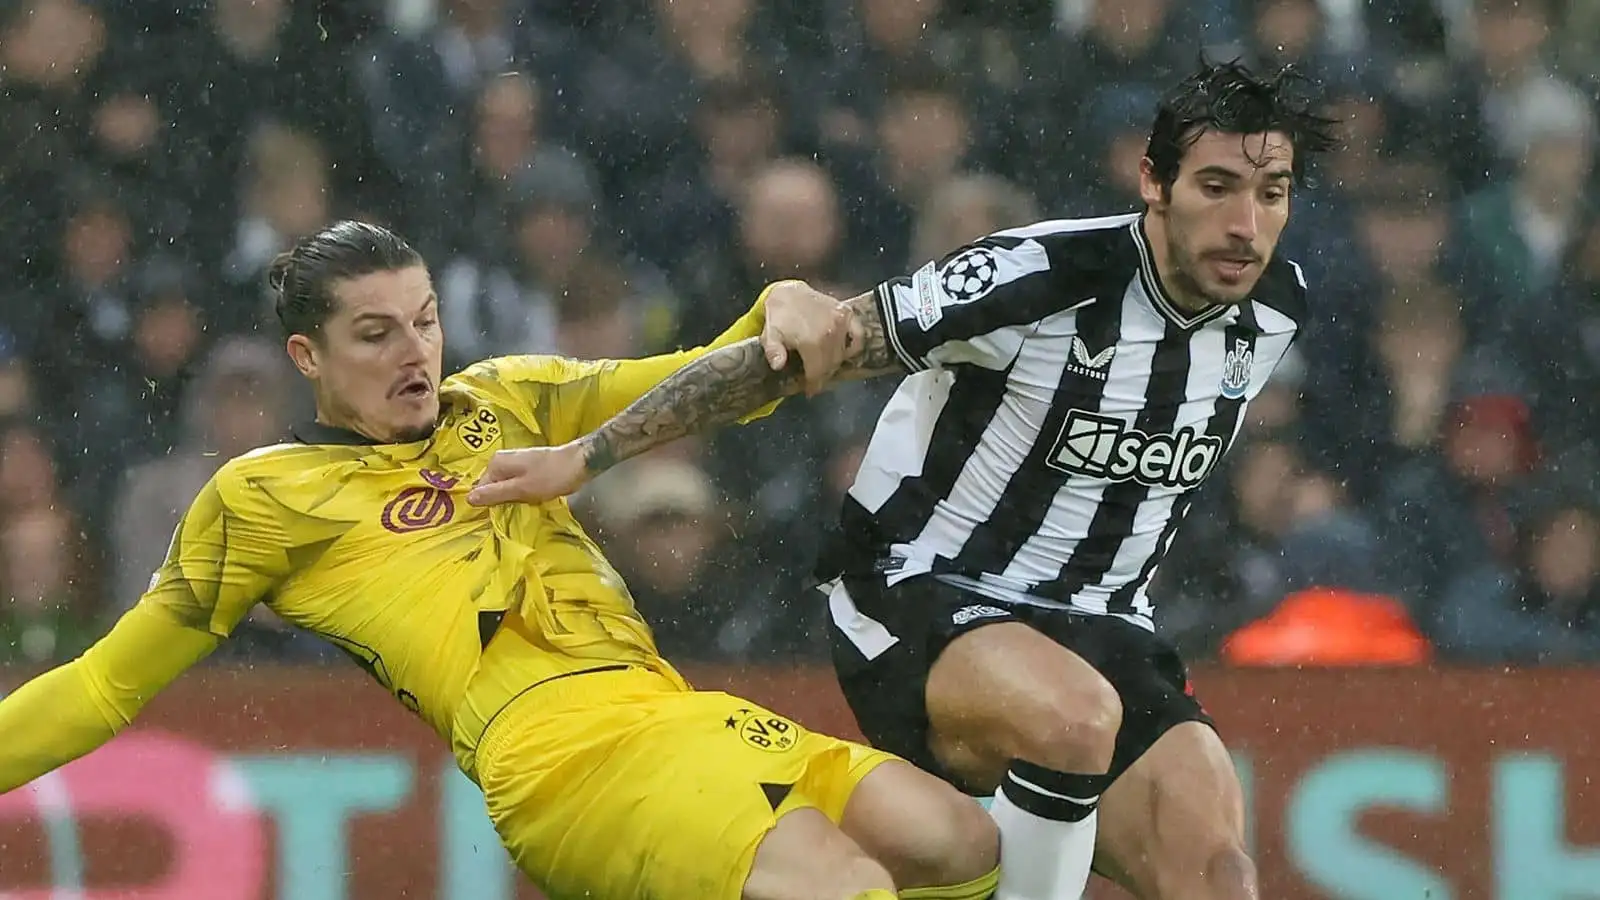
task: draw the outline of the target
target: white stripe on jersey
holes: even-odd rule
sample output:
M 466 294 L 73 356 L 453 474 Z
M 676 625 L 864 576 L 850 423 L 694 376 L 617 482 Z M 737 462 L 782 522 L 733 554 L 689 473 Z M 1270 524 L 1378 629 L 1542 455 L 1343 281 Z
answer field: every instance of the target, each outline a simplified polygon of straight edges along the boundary
M 863 458 L 874 461 L 872 465 L 862 464 L 848 493 L 869 510 L 877 510 L 893 495 L 903 479 L 920 475 L 931 444 L 933 430 L 948 401 L 953 374 L 946 371 L 925 371 L 905 378 L 887 403 L 871 436 Z
M 1070 342 L 1076 334 L 1071 310 L 1041 321 L 1028 341 L 1024 342 L 1006 381 L 1006 396 L 995 416 L 989 422 L 975 452 L 969 456 L 949 495 L 937 504 L 927 524 L 911 545 L 899 545 L 898 551 L 914 563 L 892 577 L 891 583 L 928 570 L 935 556 L 955 557 L 976 526 L 992 514 L 1012 474 L 1019 468 L 1035 442 L 1070 354 Z M 863 501 L 869 510 L 877 508 Z

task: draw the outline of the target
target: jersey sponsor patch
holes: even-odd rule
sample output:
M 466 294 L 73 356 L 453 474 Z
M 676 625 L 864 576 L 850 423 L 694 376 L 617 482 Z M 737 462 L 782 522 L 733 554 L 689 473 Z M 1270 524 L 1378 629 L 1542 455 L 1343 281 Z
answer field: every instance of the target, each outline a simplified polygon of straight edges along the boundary
M 785 752 L 795 747 L 799 728 L 794 722 L 765 710 L 746 708 L 741 708 L 724 720 L 724 727 L 737 733 L 740 740 L 751 748 L 774 753 Z
M 1050 466 L 1059 470 L 1115 483 L 1134 481 L 1147 486 L 1194 488 L 1203 482 L 1220 460 L 1224 448 L 1222 438 L 1186 427 L 1172 433 L 1148 434 L 1130 426 L 1119 418 L 1074 409 L 1069 412 L 1056 445 L 1047 459 Z
M 912 281 L 915 297 L 914 315 L 919 326 L 925 331 L 930 329 L 942 319 L 943 313 L 937 294 L 936 284 L 938 277 L 937 268 L 935 262 L 929 262 L 913 274 Z
M 419 472 L 426 485 L 409 487 L 402 490 L 384 507 L 380 519 L 384 528 L 394 533 L 405 533 L 438 527 L 450 522 L 454 518 L 455 506 L 450 491 L 457 485 L 459 479 L 423 469 Z
M 952 625 L 961 626 L 980 619 L 988 618 L 1011 617 L 1011 613 L 1004 609 L 988 605 L 971 605 L 957 609 L 951 616 Z

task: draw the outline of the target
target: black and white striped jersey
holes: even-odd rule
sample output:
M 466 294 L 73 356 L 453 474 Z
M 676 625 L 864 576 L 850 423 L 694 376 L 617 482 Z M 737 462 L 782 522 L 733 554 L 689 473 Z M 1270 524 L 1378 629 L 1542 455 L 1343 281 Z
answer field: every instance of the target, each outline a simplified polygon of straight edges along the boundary
M 1261 390 L 1292 343 L 1305 316 L 1305 284 L 1298 265 L 1279 259 L 1268 265 L 1250 302 L 1187 315 L 1163 293 L 1139 213 L 1107 218 L 1049 221 L 988 236 L 914 272 L 879 285 L 877 296 L 892 348 L 911 372 L 884 408 L 842 512 L 839 537 L 823 555 L 818 573 L 828 582 L 845 573 L 887 578 L 889 585 L 925 573 L 998 601 L 1068 606 L 1084 613 L 1117 615 L 1153 630 L 1153 608 L 1145 590 L 1202 482 L 1213 472 L 1240 430 L 1246 405 Z M 850 614 L 848 592 L 830 584 L 835 618 Z

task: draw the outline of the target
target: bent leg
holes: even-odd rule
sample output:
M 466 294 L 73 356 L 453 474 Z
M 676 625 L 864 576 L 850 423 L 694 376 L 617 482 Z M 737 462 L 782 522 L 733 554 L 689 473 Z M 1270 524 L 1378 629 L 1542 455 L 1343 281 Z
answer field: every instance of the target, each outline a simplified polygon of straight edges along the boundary
M 480 756 L 478 773 L 490 818 L 518 866 L 553 900 L 589 897 L 645 897 L 676 900 L 852 900 L 876 890 L 880 900 L 895 896 L 893 877 L 833 824 L 839 814 L 828 808 L 836 791 L 841 812 L 850 787 L 886 756 L 862 749 L 867 759 L 857 766 L 851 744 L 808 731 L 773 712 L 729 695 L 663 689 L 648 675 L 620 672 L 613 676 L 587 675 L 544 691 L 538 713 L 510 721 Z
M 939 764 L 970 788 L 999 788 L 990 811 L 1003 837 L 999 900 L 1050 900 L 1079 896 L 1085 888 L 1094 851 L 1099 796 L 1106 787 L 1123 710 L 1114 688 L 1087 662 L 1052 638 L 1018 621 L 988 624 L 954 638 L 933 663 L 925 689 L 930 747 Z
M 969 787 L 986 792 L 998 788 L 1011 760 L 1020 759 L 1057 772 L 1105 773 L 1111 761 L 1123 711 L 1115 690 L 1089 663 L 1048 636 L 1021 622 L 1007 621 L 971 630 L 954 639 L 932 664 L 925 689 L 931 748 L 938 763 Z
M 889 898 L 894 896 L 895 883 L 889 872 L 816 808 L 800 807 L 785 813 L 761 840 L 743 888 L 742 900 L 852 900 L 861 896 Z
M 1096 867 L 1143 900 L 1258 900 L 1255 866 L 1244 849 L 1244 816 L 1242 792 L 1232 761 L 1216 731 L 1202 722 L 1186 722 L 1169 729 L 1105 792 L 1101 804 Z
M 993 894 L 1000 849 L 998 829 L 977 802 L 939 779 L 899 759 L 878 764 L 853 789 L 839 824 L 844 833 L 887 869 L 906 897 L 937 897 L 946 900 L 981 900 Z

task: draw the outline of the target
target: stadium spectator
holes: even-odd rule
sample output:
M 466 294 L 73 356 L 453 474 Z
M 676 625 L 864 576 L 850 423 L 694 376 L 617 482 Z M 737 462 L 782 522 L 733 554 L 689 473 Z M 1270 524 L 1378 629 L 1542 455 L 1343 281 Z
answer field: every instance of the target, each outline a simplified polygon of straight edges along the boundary
M 1352 508 L 1333 478 L 1310 467 L 1293 442 L 1265 435 L 1244 446 L 1229 461 L 1225 480 L 1205 498 L 1178 539 L 1172 557 L 1157 570 L 1165 596 L 1162 625 L 1171 641 L 1201 657 L 1213 655 L 1228 633 L 1268 613 L 1291 592 L 1313 587 L 1376 591 L 1384 587 L 1371 576 L 1378 560 L 1377 535 L 1358 510 Z
M 1377 499 L 1388 557 L 1387 566 L 1401 595 L 1423 615 L 1432 615 L 1443 598 L 1442 593 L 1455 573 L 1486 562 L 1508 564 L 1514 556 L 1516 533 L 1524 513 L 1531 477 L 1540 472 L 1540 450 L 1526 403 L 1511 388 L 1490 386 L 1498 377 L 1481 386 L 1458 386 L 1444 422 L 1438 452 L 1426 454 L 1394 468 Z
M 1586 213 L 1583 187 L 1589 183 L 1598 132 L 1593 103 L 1570 85 L 1550 77 L 1526 82 L 1515 99 L 1516 105 L 1500 114 L 1506 142 L 1511 146 L 1513 173 L 1468 196 L 1463 204 L 1459 251 L 1462 281 L 1474 288 L 1468 309 L 1469 325 L 1476 336 L 1492 329 L 1506 308 L 1525 304 L 1554 287 L 1565 257 L 1581 235 Z
M 557 352 L 571 355 L 573 347 L 562 344 L 562 327 L 584 323 L 594 327 L 604 318 L 627 335 L 622 344 L 611 344 L 615 357 L 665 349 L 675 335 L 676 303 L 661 274 L 614 249 L 606 235 L 597 233 L 598 193 L 589 169 L 573 158 L 551 155 L 514 174 L 505 187 L 503 255 L 487 250 L 455 257 L 437 277 L 442 319 L 452 339 L 452 366 L 458 367 L 488 356 Z
M 51 448 L 45 436 L 24 418 L 0 419 L 0 663 L 36 668 L 68 660 L 83 650 L 99 632 L 93 609 L 94 587 L 87 568 L 83 538 L 61 492 Z
M 736 211 L 750 178 L 782 154 L 789 126 L 780 95 L 766 79 L 750 78 L 713 81 L 704 88 L 692 117 L 691 146 L 676 156 L 663 173 L 651 180 L 643 192 L 652 201 L 630 210 L 626 204 L 620 211 L 632 225 L 634 246 L 651 264 L 668 269 L 682 262 L 686 246 L 708 245 L 715 252 L 731 244 L 736 228 Z
M 1519 530 L 1515 556 L 1505 564 L 1478 567 L 1451 583 L 1437 615 L 1440 649 L 1456 660 L 1491 664 L 1600 662 L 1600 511 L 1582 496 L 1569 495 L 1545 504 Z
M 210 477 L 225 461 L 251 449 L 278 442 L 285 436 L 289 422 L 288 382 L 282 355 L 272 343 L 261 340 L 231 338 L 214 347 L 184 397 L 181 435 L 169 453 L 129 468 L 116 496 L 111 530 L 115 561 L 109 581 L 110 604 L 120 612 L 138 600 L 150 577 L 163 560 L 181 516 Z
M 868 267 L 874 259 L 905 259 L 909 252 L 909 233 L 918 209 L 936 186 L 964 169 L 973 168 L 973 129 L 970 112 L 955 83 L 925 59 L 893 70 L 874 118 L 872 138 L 859 151 L 839 150 L 831 156 L 831 165 L 845 194 L 851 198 L 853 233 L 851 263 Z
M 727 526 L 709 477 L 692 463 L 652 456 L 620 471 L 617 478 L 602 488 L 595 502 L 598 519 L 607 528 L 617 566 L 642 612 L 649 618 L 660 650 L 690 661 L 755 661 L 815 652 L 825 644 L 817 627 L 797 627 L 794 608 L 805 610 L 807 620 L 815 610 L 795 591 L 794 603 L 771 604 L 756 592 L 737 591 L 736 586 L 762 580 L 759 568 L 746 566 L 744 554 L 729 553 Z
M 228 224 L 232 240 L 221 265 L 223 276 L 235 298 L 219 311 L 228 330 L 253 331 L 269 323 L 271 314 L 263 280 L 273 257 L 301 237 L 314 231 L 326 221 L 335 206 L 330 194 L 330 163 L 322 143 L 313 135 L 274 123 L 265 123 L 252 135 L 245 163 L 239 174 L 241 200 L 238 219 Z
M 911 252 L 907 262 L 910 267 L 915 267 L 952 251 L 962 245 L 986 234 L 1039 220 L 1039 211 L 1035 199 L 1019 186 L 993 175 L 965 174 L 950 177 L 928 191 L 911 235 Z

